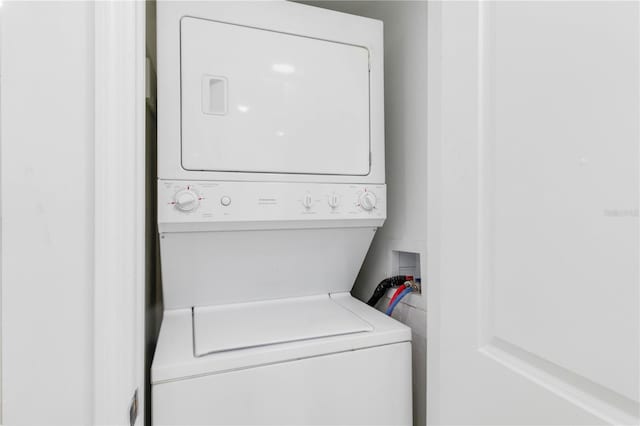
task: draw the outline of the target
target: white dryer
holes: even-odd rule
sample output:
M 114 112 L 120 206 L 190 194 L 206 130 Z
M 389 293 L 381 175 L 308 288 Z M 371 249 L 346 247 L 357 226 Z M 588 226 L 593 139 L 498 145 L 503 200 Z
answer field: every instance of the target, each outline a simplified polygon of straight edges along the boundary
M 385 220 L 382 22 L 287 2 L 159 2 L 157 8 L 158 100 L 158 222 L 165 312 L 151 370 L 153 424 L 383 424 L 406 425 L 411 424 L 411 333 L 407 327 L 350 296 L 350 291 L 376 230 Z

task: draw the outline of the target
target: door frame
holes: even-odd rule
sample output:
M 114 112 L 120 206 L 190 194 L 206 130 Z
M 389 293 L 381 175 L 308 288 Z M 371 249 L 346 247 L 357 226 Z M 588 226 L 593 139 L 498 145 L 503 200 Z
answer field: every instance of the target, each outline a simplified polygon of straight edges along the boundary
M 440 380 L 439 370 L 440 344 L 440 285 L 440 236 L 442 208 L 442 118 L 442 1 L 430 1 L 427 5 L 428 34 L 426 44 L 428 52 L 427 87 L 427 121 L 428 125 L 427 146 L 426 186 L 427 206 L 427 248 L 426 267 L 427 284 L 427 333 L 426 399 L 427 425 L 441 425 L 439 410 L 440 404 L 439 398 Z
M 138 403 L 136 424 L 144 424 L 144 379 L 145 211 L 145 2 L 128 2 L 111 1 L 95 3 L 94 10 L 94 155 L 95 177 L 94 223 L 93 384 L 93 424 L 129 424 L 129 411 L 133 394 L 137 388 Z

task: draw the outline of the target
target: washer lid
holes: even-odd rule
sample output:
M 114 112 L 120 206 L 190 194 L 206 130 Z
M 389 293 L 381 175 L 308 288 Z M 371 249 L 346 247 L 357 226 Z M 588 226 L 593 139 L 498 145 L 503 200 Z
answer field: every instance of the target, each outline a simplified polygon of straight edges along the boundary
M 373 326 L 337 303 L 328 294 L 299 298 L 292 298 L 208 307 L 193 307 L 194 356 L 201 356 L 213 353 L 325 337 L 373 331 Z

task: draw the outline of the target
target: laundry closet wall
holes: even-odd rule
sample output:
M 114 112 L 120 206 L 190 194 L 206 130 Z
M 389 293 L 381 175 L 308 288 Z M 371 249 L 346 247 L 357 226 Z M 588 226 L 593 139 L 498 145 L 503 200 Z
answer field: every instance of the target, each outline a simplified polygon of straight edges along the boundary
M 381 20 L 384 24 L 385 96 L 385 137 L 386 177 L 388 200 L 387 220 L 376 236 L 363 265 L 352 293 L 361 300 L 367 300 L 380 280 L 390 275 L 408 271 L 398 268 L 398 252 L 419 255 L 419 264 L 413 269 L 420 270 L 423 280 L 426 275 L 427 189 L 426 183 L 427 139 L 427 6 L 427 1 L 313 1 L 304 3 L 324 8 Z M 411 327 L 413 332 L 413 345 L 414 425 L 426 424 L 426 311 L 428 282 L 424 281 L 422 294 L 410 294 L 395 310 L 393 316 Z M 387 306 L 389 299 L 385 298 L 378 304 L 378 308 L 384 310 Z M 380 366 L 380 373 L 384 375 L 384 366 Z

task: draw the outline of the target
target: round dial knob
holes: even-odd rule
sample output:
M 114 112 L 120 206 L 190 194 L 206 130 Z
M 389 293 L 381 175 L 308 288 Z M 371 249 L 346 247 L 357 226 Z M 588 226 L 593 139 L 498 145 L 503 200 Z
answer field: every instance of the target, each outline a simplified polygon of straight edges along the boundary
M 189 212 L 195 210 L 199 205 L 199 198 L 197 194 L 190 190 L 186 189 L 177 192 L 174 197 L 175 207 L 179 210 L 185 212 Z
M 359 197 L 359 204 L 364 210 L 369 211 L 373 210 L 375 208 L 377 201 L 377 199 L 374 193 L 364 191 Z
M 313 203 L 313 199 L 311 194 L 310 193 L 306 193 L 308 194 L 305 194 L 302 200 L 302 202 L 303 206 L 307 209 L 309 209 L 312 207 Z
M 328 201 L 328 203 L 331 208 L 333 209 L 337 207 L 338 207 L 340 200 L 338 195 L 334 193 L 333 193 L 329 196 Z

